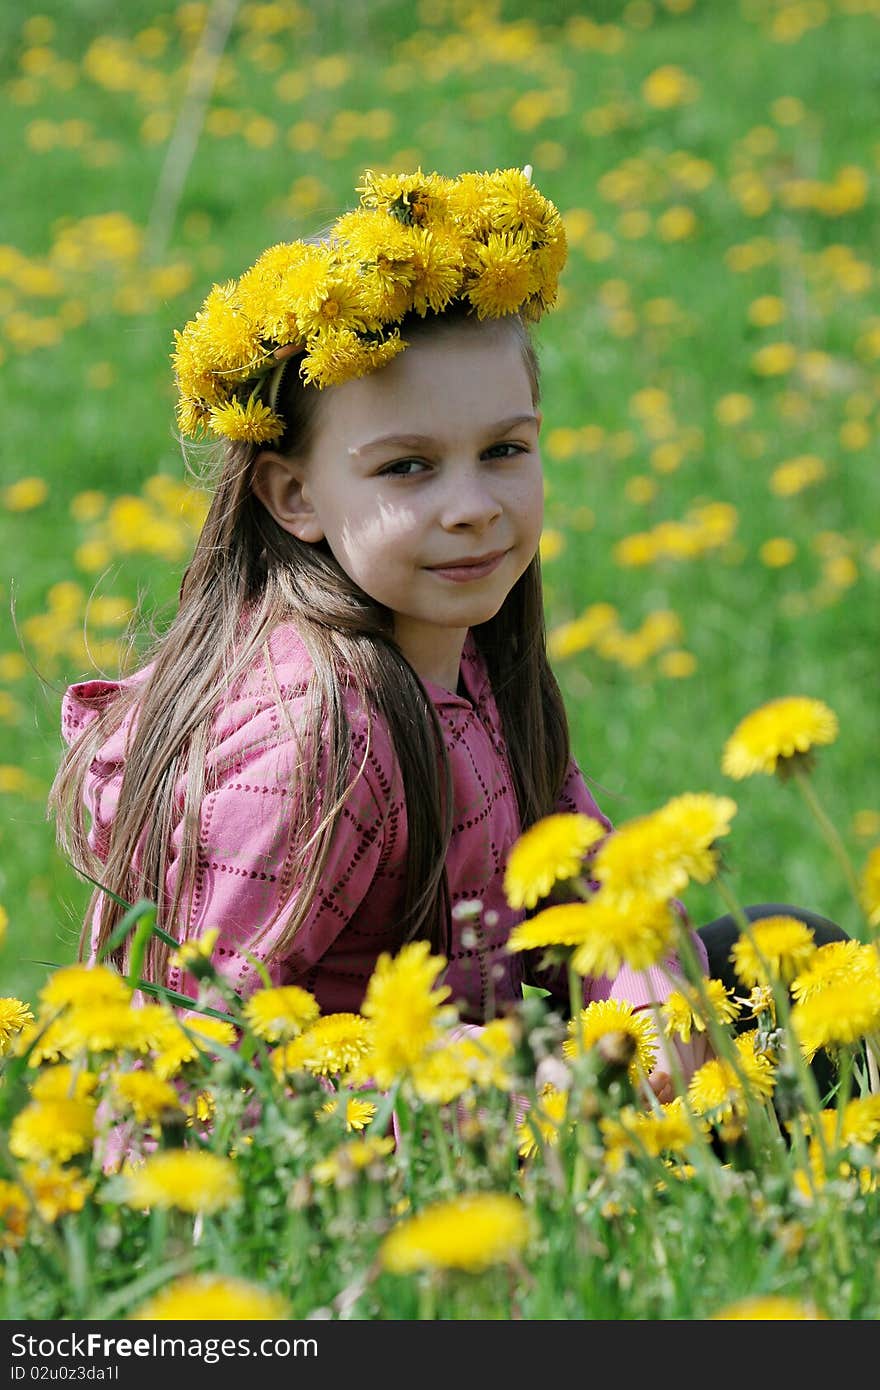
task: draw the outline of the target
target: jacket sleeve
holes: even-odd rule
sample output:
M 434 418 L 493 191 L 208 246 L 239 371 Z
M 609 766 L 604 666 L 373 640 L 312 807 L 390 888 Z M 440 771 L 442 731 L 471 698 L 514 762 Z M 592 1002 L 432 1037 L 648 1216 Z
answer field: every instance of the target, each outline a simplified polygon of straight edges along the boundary
M 374 719 L 374 749 L 361 770 L 362 753 L 352 752 L 348 775 L 348 794 L 333 833 L 323 874 L 293 941 L 284 940 L 299 904 L 303 873 L 296 874 L 296 859 L 303 837 L 290 834 L 294 815 L 299 823 L 302 791 L 298 741 L 294 738 L 272 739 L 270 714 L 265 711 L 236 733 L 234 759 L 202 801 L 199 814 L 198 860 L 189 911 L 185 935 L 193 938 L 214 927 L 219 932 L 213 954 L 214 965 L 242 997 L 261 985 L 259 972 L 247 955 L 264 964 L 274 985 L 295 983 L 315 965 L 334 943 L 370 890 L 385 850 L 387 801 L 380 793 L 381 757 L 375 752 L 377 723 Z M 330 806 L 322 791 L 327 757 L 322 751 L 318 793 L 307 822 L 312 835 Z M 192 994 L 193 981 L 179 975 L 168 986 Z M 166 878 L 166 892 L 174 891 L 176 867 L 173 862 Z M 174 837 L 179 848 L 180 827 Z

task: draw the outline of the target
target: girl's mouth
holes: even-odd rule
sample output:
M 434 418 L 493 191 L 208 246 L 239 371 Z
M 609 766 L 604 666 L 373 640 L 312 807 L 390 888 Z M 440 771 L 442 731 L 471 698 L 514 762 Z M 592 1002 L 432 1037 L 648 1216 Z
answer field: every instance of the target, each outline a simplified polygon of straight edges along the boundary
M 504 551 L 479 563 L 461 563 L 454 566 L 442 567 L 428 567 L 430 572 L 455 582 L 463 582 L 472 581 L 486 576 L 494 571 L 500 564 L 508 552 Z

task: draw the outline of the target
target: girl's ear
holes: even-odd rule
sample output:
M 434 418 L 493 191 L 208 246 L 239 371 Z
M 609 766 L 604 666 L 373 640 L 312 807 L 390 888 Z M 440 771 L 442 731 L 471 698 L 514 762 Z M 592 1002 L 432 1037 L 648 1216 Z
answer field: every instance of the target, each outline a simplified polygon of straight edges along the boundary
M 324 538 L 324 533 L 311 502 L 305 482 L 305 466 L 300 461 L 269 450 L 262 450 L 255 460 L 252 478 L 252 490 L 258 499 L 281 527 L 304 542 L 315 543 Z

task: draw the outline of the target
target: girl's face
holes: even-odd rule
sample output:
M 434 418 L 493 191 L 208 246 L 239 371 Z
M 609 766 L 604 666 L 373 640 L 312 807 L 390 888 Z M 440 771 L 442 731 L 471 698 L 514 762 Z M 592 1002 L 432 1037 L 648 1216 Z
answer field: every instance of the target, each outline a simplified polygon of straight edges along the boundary
M 540 415 L 533 404 L 530 379 L 516 332 L 503 319 L 443 326 L 437 333 L 419 335 L 386 367 L 323 392 L 312 447 L 302 461 L 264 453 L 255 474 L 255 490 L 279 522 L 304 541 L 326 540 L 337 562 L 364 591 L 393 612 L 395 637 L 420 677 L 454 689 L 466 630 L 493 617 L 538 550 L 543 520 L 543 483 L 538 441 Z M 480 570 L 443 572 L 443 566 L 500 554 L 498 561 Z

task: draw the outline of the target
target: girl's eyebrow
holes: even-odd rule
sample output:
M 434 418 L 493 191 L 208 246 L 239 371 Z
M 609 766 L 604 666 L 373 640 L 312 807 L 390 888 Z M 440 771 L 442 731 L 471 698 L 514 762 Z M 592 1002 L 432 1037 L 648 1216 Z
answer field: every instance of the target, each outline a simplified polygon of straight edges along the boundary
M 417 434 L 391 434 L 380 437 L 348 450 L 349 456 L 358 457 L 377 448 L 390 446 L 412 448 L 436 443 L 431 437 Z M 521 424 L 528 423 L 538 424 L 539 418 L 534 412 L 514 416 L 486 427 L 485 434 L 490 435 L 502 434 Z

